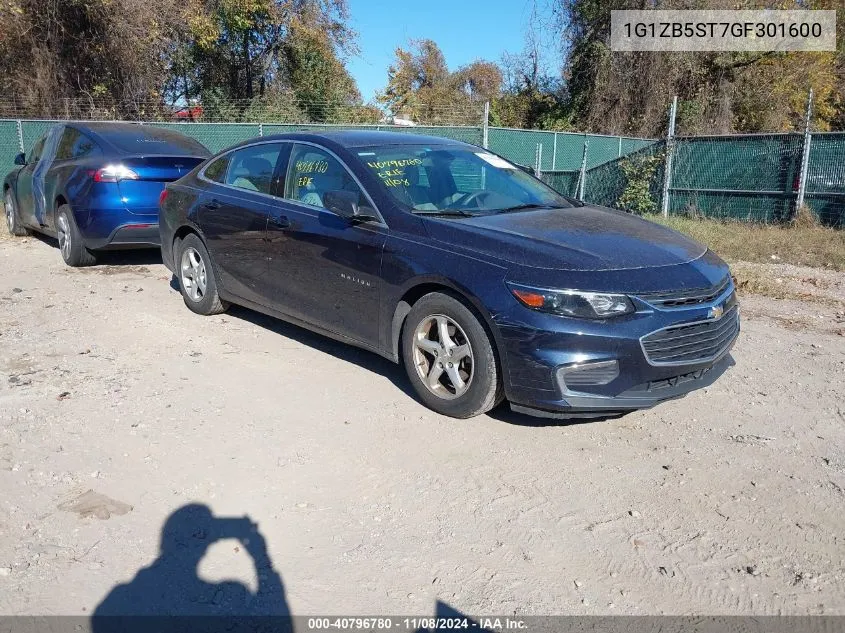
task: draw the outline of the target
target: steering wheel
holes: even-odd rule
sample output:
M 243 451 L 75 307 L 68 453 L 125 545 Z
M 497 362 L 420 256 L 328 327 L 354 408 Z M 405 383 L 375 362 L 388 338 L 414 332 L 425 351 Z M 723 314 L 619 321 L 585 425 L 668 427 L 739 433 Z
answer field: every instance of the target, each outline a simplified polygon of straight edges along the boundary
M 468 208 L 471 202 L 475 202 L 475 208 L 481 208 L 480 202 L 482 202 L 482 198 L 488 197 L 493 192 L 482 190 L 478 191 L 472 192 L 463 195 L 454 202 L 455 206 L 464 208 Z

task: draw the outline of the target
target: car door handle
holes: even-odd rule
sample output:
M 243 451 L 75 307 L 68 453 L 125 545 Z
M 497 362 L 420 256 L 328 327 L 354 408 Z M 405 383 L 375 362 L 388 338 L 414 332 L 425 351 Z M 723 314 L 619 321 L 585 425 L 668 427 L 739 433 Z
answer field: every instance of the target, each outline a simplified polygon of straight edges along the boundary
M 279 228 L 290 228 L 290 221 L 287 216 L 282 215 L 278 216 L 271 215 L 269 219 L 270 223 Z
M 205 209 L 210 210 L 214 210 L 219 209 L 222 205 L 218 200 L 212 199 L 211 201 L 205 202 L 200 206 Z

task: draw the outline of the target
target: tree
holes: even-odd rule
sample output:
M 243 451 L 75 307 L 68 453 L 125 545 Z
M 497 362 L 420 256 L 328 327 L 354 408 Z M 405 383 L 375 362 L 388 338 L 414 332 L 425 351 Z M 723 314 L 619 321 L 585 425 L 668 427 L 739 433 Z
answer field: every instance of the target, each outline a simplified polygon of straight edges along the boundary
M 388 83 L 383 92 L 377 96 L 377 100 L 388 108 L 396 116 L 432 121 L 438 119 L 438 112 L 450 105 L 450 88 L 448 84 L 449 73 L 443 53 L 433 40 L 413 40 L 408 51 L 398 47 L 395 52 L 395 60 L 388 70 Z
M 814 123 L 817 128 L 825 129 L 842 124 L 841 109 L 845 91 L 842 87 L 843 68 L 842 37 L 838 53 L 726 53 L 612 52 L 609 44 L 611 11 L 615 9 L 641 9 L 652 5 L 642 0 L 560 0 L 557 6 L 566 58 L 564 68 L 570 95 L 567 108 L 571 118 L 579 128 L 608 133 L 656 136 L 665 133 L 667 105 L 678 94 L 680 103 L 678 128 L 681 133 L 782 131 L 800 128 L 804 115 L 808 90 L 813 88 L 817 97 Z M 662 0 L 659 8 L 713 8 L 713 3 L 706 0 Z M 806 0 L 800 4 L 807 8 L 835 8 L 842 0 Z M 744 0 L 724 0 L 719 8 L 757 8 L 759 4 Z M 774 8 L 794 8 L 795 2 L 772 0 L 766 4 Z M 841 33 L 843 16 L 839 15 Z
M 229 100 L 246 100 L 264 96 L 271 87 L 285 86 L 307 99 L 360 98 L 338 55 L 354 50 L 354 33 L 345 25 L 348 18 L 346 0 L 192 0 L 194 10 L 188 18 L 188 33 L 172 50 L 170 90 L 173 96 L 188 99 L 212 88 L 221 90 Z
M 563 82 L 543 71 L 536 41 L 529 37 L 524 52 L 518 55 L 504 54 L 502 65 L 504 72 L 504 90 L 493 103 L 492 112 L 492 122 L 497 125 L 519 128 L 565 130 L 571 127 L 565 111 L 566 91 Z
M 138 117 L 168 116 L 172 105 L 202 103 L 209 118 L 239 120 L 259 116 L 263 110 L 285 120 L 336 120 L 345 108 L 360 107 L 360 95 L 343 62 L 343 56 L 354 51 L 354 32 L 348 28 L 347 0 L 156 0 L 154 13 L 143 0 L 7 0 L 0 4 L 0 22 L 4 28 L 0 43 L 0 68 L 6 81 L 7 92 L 20 102 L 13 107 L 7 104 L 7 114 L 23 113 L 31 116 Z
M 4 78 L 5 93 L 16 100 L 15 109 L 24 114 L 67 116 L 110 114 L 97 112 L 97 104 L 106 100 L 115 104 L 113 115 L 143 115 L 151 100 L 158 101 L 167 75 L 166 59 L 168 47 L 184 23 L 184 9 L 178 0 L 160 0 L 152 14 L 141 0 L 8 0 L 0 5 L 0 21 L 3 31 L 0 41 L 0 72 Z M 77 111 L 84 105 L 84 112 Z
M 290 32 L 283 46 L 283 59 L 291 89 L 301 104 L 310 121 L 321 121 L 340 122 L 347 118 L 349 112 L 361 103 L 361 97 L 354 80 L 335 53 L 332 43 L 324 30 L 315 27 L 309 22 L 295 20 L 291 25 Z

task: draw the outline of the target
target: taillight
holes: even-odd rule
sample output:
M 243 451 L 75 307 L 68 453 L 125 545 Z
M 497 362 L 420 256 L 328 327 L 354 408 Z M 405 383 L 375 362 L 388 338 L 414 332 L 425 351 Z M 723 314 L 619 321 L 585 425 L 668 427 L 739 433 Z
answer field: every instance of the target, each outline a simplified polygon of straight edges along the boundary
M 159 199 L 159 207 L 161 208 L 167 197 L 169 192 L 166 188 L 161 192 Z
M 104 167 L 98 170 L 93 173 L 93 178 L 95 182 L 117 182 L 123 180 L 138 180 L 139 176 L 136 172 L 121 164 L 112 164 Z

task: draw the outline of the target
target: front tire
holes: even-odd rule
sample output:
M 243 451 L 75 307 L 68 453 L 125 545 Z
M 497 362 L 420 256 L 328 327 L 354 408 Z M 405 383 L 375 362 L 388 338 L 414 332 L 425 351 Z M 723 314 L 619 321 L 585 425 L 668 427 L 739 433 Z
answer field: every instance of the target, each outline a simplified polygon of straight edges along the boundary
M 178 275 L 181 294 L 187 307 L 194 312 L 201 315 L 212 315 L 225 312 L 230 304 L 220 299 L 217 288 L 216 280 L 210 257 L 204 244 L 198 235 L 191 233 L 177 243 L 175 262 L 178 267 Z
M 5 190 L 4 201 L 4 205 L 8 231 L 11 235 L 21 237 L 28 235 L 29 231 L 20 223 L 11 188 Z
M 451 296 L 440 293 L 430 293 L 417 301 L 406 318 L 402 334 L 403 359 L 407 374 L 415 390 L 425 405 L 439 413 L 456 418 L 469 418 L 487 412 L 498 404 L 503 398 L 499 368 L 490 337 L 477 317 L 466 305 Z
M 59 207 L 56 217 L 56 230 L 61 254 L 64 261 L 68 266 L 75 267 L 89 266 L 96 263 L 96 257 L 85 247 L 83 238 L 79 231 L 69 206 L 65 204 Z

